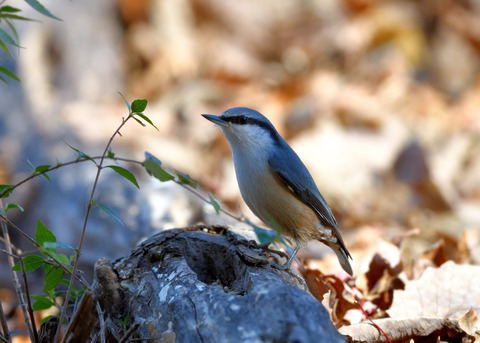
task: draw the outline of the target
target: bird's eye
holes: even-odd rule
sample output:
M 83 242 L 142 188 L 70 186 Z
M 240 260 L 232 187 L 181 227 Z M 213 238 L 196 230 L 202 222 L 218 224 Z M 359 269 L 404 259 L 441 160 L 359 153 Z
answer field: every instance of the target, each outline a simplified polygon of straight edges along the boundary
M 247 116 L 243 116 L 245 115 L 241 116 L 240 116 L 238 120 L 239 124 L 247 124 L 248 120 Z

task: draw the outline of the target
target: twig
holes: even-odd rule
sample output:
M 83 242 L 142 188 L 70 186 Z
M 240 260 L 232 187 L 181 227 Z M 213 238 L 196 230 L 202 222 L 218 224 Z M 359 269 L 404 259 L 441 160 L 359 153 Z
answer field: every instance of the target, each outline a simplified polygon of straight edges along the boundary
M 3 198 L 7 193 L 11 192 L 20 186 L 29 181 L 37 177 L 60 168 L 71 165 L 88 161 L 102 160 L 102 156 L 96 156 L 92 157 L 85 158 L 85 157 L 80 158 L 64 163 L 60 163 L 41 172 L 35 173 L 13 185 L 9 188 L 0 193 L 0 198 Z M 124 158 L 112 157 L 108 157 L 104 156 L 103 159 L 109 159 L 121 161 L 125 162 L 136 163 L 141 165 L 142 163 L 138 161 Z
M 108 142 L 97 166 L 97 171 L 91 193 L 86 212 L 79 242 L 78 247 L 76 251 L 76 256 L 70 280 L 70 282 L 64 302 L 59 321 L 59 326 L 55 337 L 54 342 L 58 342 L 59 337 L 62 330 L 62 326 L 61 324 L 65 316 L 74 281 L 74 277 L 77 271 L 82 248 L 85 236 L 87 224 L 92 206 L 93 200 L 98 182 L 105 158 L 106 157 L 111 144 L 116 135 L 120 132 L 121 129 L 132 116 L 131 112 L 126 119 L 122 119 L 122 122 L 110 138 Z
M 41 172 L 37 173 L 35 173 L 26 178 L 9 188 L 4 190 L 3 192 L 0 192 L 0 198 L 4 197 L 6 194 L 12 191 L 20 186 L 25 183 L 34 178 L 47 173 L 48 172 L 53 171 L 62 167 L 74 164 L 83 162 L 88 161 L 95 158 L 78 158 L 75 160 L 64 163 L 59 164 Z
M 33 244 L 38 248 L 41 248 L 40 244 L 39 244 L 32 238 L 23 231 L 7 218 L 3 217 L 5 216 L 0 215 L 0 218 L 4 224 L 6 222 L 10 227 L 15 229 L 16 231 L 20 233 L 25 237 Z M 68 274 L 70 274 L 71 273 L 69 269 L 62 264 L 56 257 L 52 255 L 47 251 L 42 251 L 43 255 L 44 254 L 55 262 L 59 266 Z M 82 284 L 82 285 L 88 289 L 90 289 L 90 287 L 85 280 L 82 280 L 79 276 L 75 276 L 76 280 Z M 18 257 L 17 255 L 12 254 L 7 251 L 0 250 L 0 252 L 6 253 L 7 254 L 11 256 Z M 0 240 L 4 240 L 2 239 L 0 238 Z
M 25 303 L 20 283 L 16 272 L 12 270 L 15 264 L 12 252 L 12 246 L 10 242 L 10 236 L 9 238 L 8 228 L 5 221 L 1 221 L 1 225 L 4 239 L 5 239 L 5 243 L 6 249 L 8 253 L 7 258 L 10 268 L 12 275 L 12 280 L 15 291 L 23 313 L 24 318 L 30 338 L 35 342 L 38 342 L 36 332 L 32 326 L 28 313 L 25 307 Z M 0 198 L 0 207 L 3 207 L 3 204 Z
M 100 329 L 100 337 L 101 343 L 105 343 L 106 342 L 106 338 L 105 331 L 106 333 L 105 325 L 105 321 L 103 316 L 103 312 L 101 308 L 100 304 L 97 300 L 96 302 L 96 307 L 99 321 Z
M 122 338 L 120 339 L 119 343 L 125 343 L 134 332 L 138 329 L 139 325 L 139 323 L 134 323 L 136 324 L 132 325 Z
M 35 342 L 39 342 L 38 333 L 36 329 L 35 316 L 34 318 L 33 308 L 31 302 L 28 285 L 26 271 L 23 259 L 23 257 L 20 257 L 20 261 L 21 265 L 23 279 L 24 283 L 26 299 L 27 299 L 28 311 L 30 316 L 30 320 L 32 324 L 34 336 L 35 338 Z
M 177 180 L 171 180 L 185 189 L 189 191 L 199 198 L 203 201 L 210 204 L 211 202 L 203 196 L 197 192 L 193 188 L 189 187 L 186 185 Z M 244 222 L 244 220 L 242 217 L 234 215 L 227 211 L 222 208 L 220 208 L 220 212 L 221 212 L 240 222 Z
M 3 336 L 0 336 L 0 337 L 3 341 L 8 343 L 9 342 L 11 341 L 11 337 L 10 332 L 8 327 L 6 318 L 1 301 L 0 303 L 0 321 L 1 323 Z

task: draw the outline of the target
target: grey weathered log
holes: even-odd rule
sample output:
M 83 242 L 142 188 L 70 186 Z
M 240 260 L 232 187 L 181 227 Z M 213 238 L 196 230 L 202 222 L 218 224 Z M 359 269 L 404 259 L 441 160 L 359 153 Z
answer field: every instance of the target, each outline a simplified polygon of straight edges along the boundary
M 327 311 L 318 300 L 303 290 L 303 286 L 296 277 L 275 265 L 275 255 L 255 247 L 238 243 L 239 237 L 223 227 L 196 226 L 191 228 L 169 230 L 156 235 L 139 245 L 130 255 L 111 264 L 105 259 L 98 260 L 96 267 L 96 291 L 105 315 L 113 319 L 130 318 L 131 322 L 140 324 L 137 333 L 140 338 L 157 338 L 163 342 L 345 342 L 345 338 L 341 336 L 332 323 Z

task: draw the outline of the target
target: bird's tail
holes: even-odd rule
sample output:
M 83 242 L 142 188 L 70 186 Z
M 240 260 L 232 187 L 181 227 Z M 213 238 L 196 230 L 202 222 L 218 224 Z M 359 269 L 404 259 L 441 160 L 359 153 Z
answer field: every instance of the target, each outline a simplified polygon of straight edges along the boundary
M 353 272 L 352 268 L 348 259 L 350 256 L 350 260 L 351 258 L 350 254 L 343 245 L 344 244 L 340 244 L 338 241 L 335 243 L 324 242 L 335 252 L 340 264 L 345 271 L 350 275 L 353 276 Z

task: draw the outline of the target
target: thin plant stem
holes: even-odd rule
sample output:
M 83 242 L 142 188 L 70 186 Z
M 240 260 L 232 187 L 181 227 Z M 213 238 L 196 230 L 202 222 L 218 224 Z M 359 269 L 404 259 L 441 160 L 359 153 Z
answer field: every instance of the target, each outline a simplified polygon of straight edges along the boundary
M 176 180 L 171 180 L 185 189 L 192 193 L 200 199 L 205 202 L 211 204 L 210 200 L 209 200 L 197 192 L 192 188 Z M 244 222 L 244 220 L 241 216 L 237 216 L 227 211 L 222 208 L 220 208 L 220 212 L 221 212 L 236 220 L 240 222 Z
M 3 217 L 5 216 L 0 215 L 0 219 L 2 219 L 3 223 L 7 223 L 10 227 L 14 228 L 16 231 L 20 233 L 36 246 L 37 248 L 41 248 L 40 244 L 39 244 L 32 238 L 19 228 L 12 222 L 7 218 Z M 59 266 L 68 274 L 71 273 L 69 269 L 62 264 L 56 257 L 52 255 L 47 251 L 42 251 L 43 255 L 44 254 L 55 262 Z M 86 281 L 81 279 L 79 276 L 75 276 L 77 281 L 81 283 L 82 285 L 88 289 L 90 289 L 90 287 Z M 17 255 L 11 254 L 7 251 L 0 250 L 0 252 L 6 253 L 14 257 L 18 257 Z M 0 238 L 0 240 L 4 240 L 2 239 Z
M 106 341 L 106 330 L 105 325 L 104 314 L 98 301 L 96 301 L 96 308 L 98 316 L 99 323 L 100 329 L 99 328 L 100 334 L 100 341 L 101 343 L 105 343 Z
M 58 342 L 59 337 L 62 330 L 62 322 L 65 317 L 69 299 L 71 294 L 72 289 L 74 280 L 74 275 L 76 274 L 83 244 L 85 236 L 87 224 L 92 206 L 93 200 L 98 182 L 105 158 L 107 154 L 112 142 L 116 135 L 120 133 L 120 131 L 126 123 L 132 116 L 133 116 L 131 112 L 126 119 L 122 119 L 122 123 L 116 130 L 110 138 L 108 142 L 97 166 L 97 171 L 88 204 L 86 212 L 79 242 L 78 247 L 76 251 L 76 256 L 70 280 L 70 282 L 59 319 L 59 325 L 55 337 L 54 342 Z
M 3 337 L 2 337 L 5 342 L 10 342 L 11 340 L 11 336 L 7 323 L 6 317 L 4 312 L 2 303 L 0 301 L 0 321 L 2 329 Z
M 12 280 L 15 291 L 23 313 L 24 318 L 31 340 L 35 342 L 39 341 L 35 339 L 37 334 L 34 334 L 35 329 L 32 325 L 32 323 L 29 319 L 29 315 L 27 309 L 25 305 L 25 301 L 19 280 L 17 276 L 17 272 L 13 271 L 12 269 L 15 264 L 12 251 L 12 247 L 9 236 L 8 227 L 5 221 L 1 221 L 1 225 L 4 239 L 5 239 L 5 246 L 8 253 L 7 258 L 10 268 L 12 275 Z M 3 208 L 3 204 L 0 198 L 0 207 Z
M 23 281 L 24 281 L 25 293 L 27 302 L 27 306 L 30 318 L 30 320 L 32 324 L 35 342 L 39 342 L 38 333 L 37 334 L 35 319 L 31 302 L 28 285 L 24 262 L 22 256 L 20 259 Z
M 142 162 L 135 160 L 124 158 L 117 157 L 99 156 L 90 157 L 86 158 L 84 157 L 73 160 L 68 162 L 62 163 L 58 163 L 58 164 L 43 171 L 38 173 L 35 173 L 20 181 L 11 187 L 7 189 L 0 193 L 0 198 L 4 197 L 7 193 L 11 192 L 20 186 L 29 181 L 39 176 L 41 176 L 47 173 L 63 167 L 71 165 L 88 161 L 92 161 L 95 162 L 95 160 L 108 159 L 125 162 L 134 163 L 142 165 Z
M 138 329 L 139 325 L 139 323 L 134 323 L 136 324 L 132 325 L 122 338 L 120 339 L 119 343 L 123 343 L 127 342 L 127 341 L 132 334 Z

